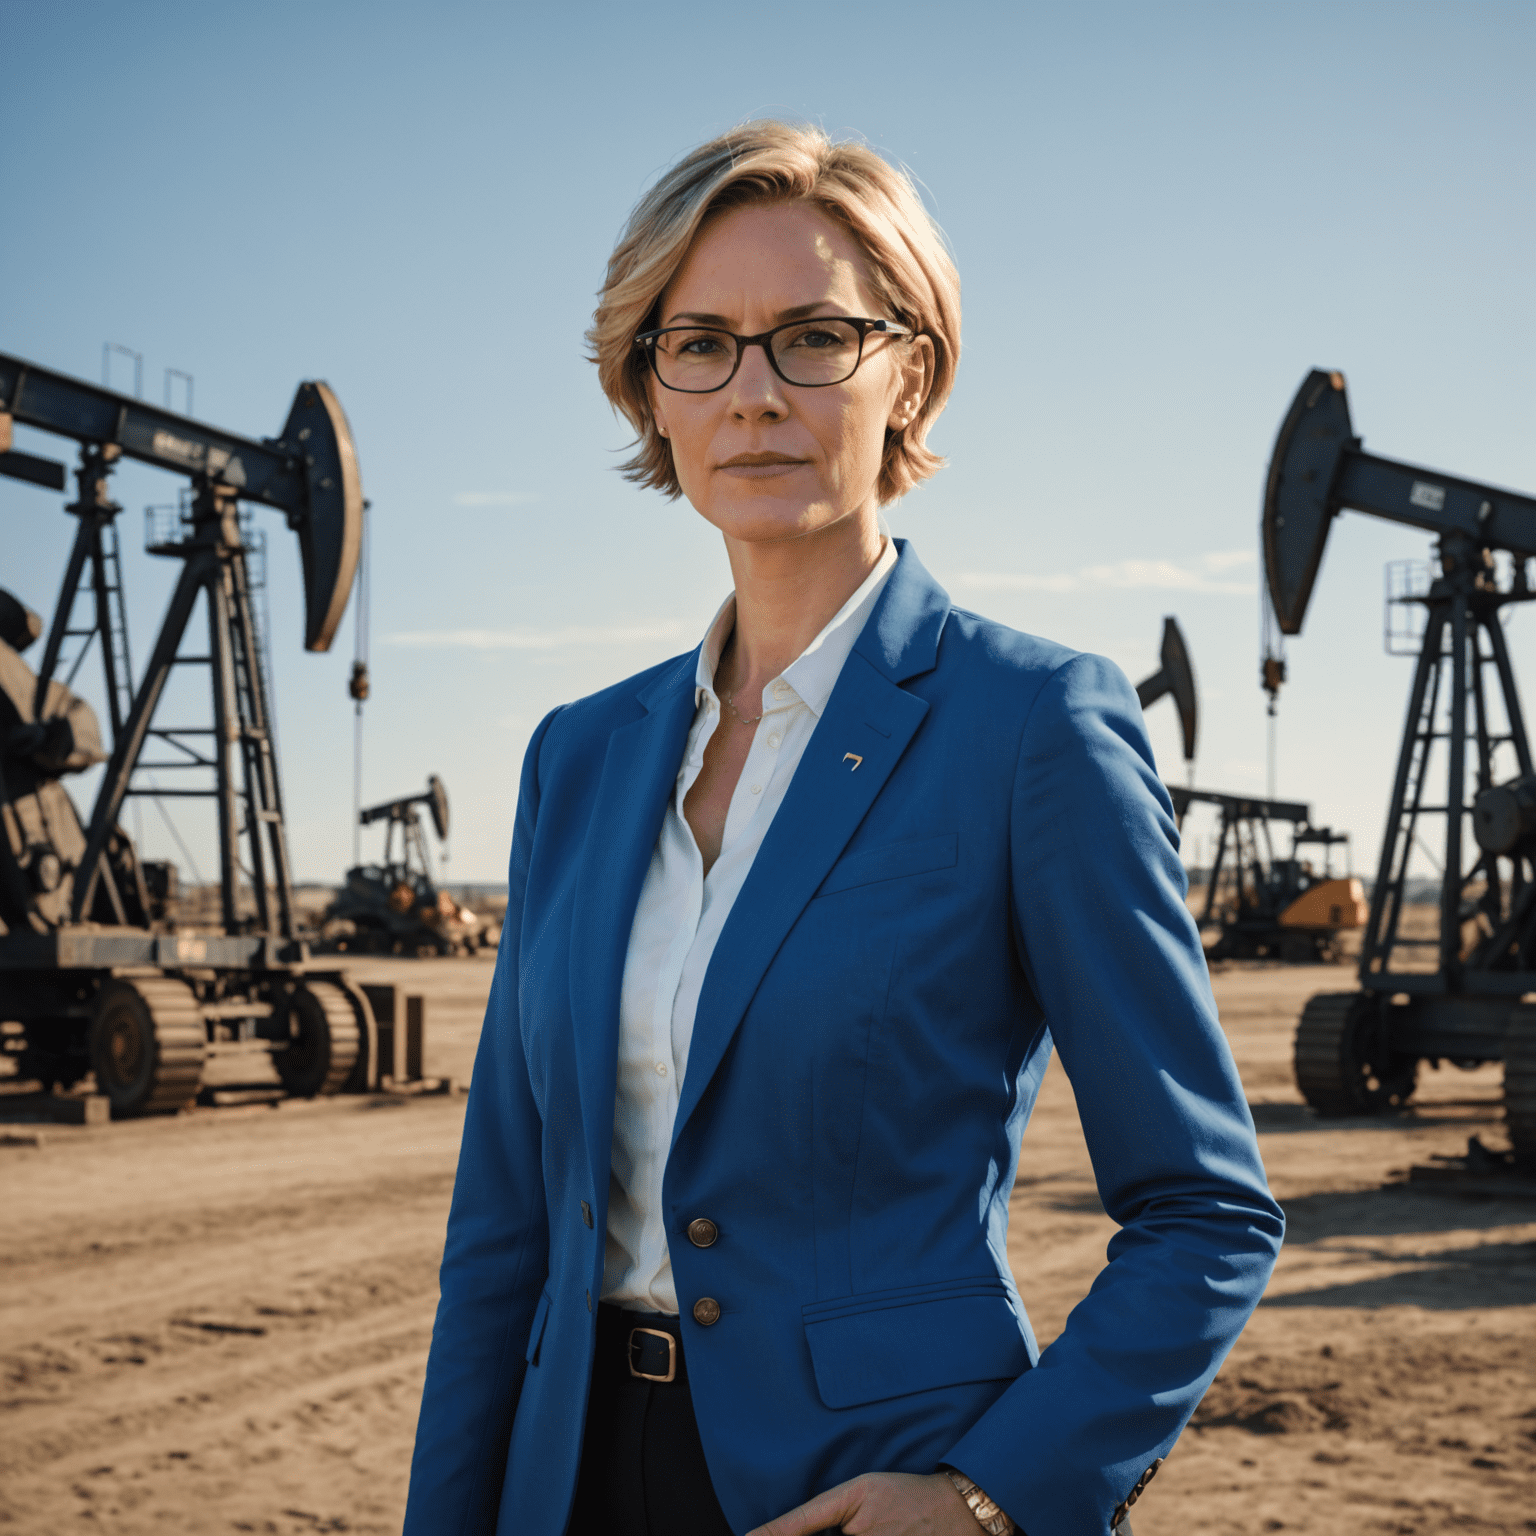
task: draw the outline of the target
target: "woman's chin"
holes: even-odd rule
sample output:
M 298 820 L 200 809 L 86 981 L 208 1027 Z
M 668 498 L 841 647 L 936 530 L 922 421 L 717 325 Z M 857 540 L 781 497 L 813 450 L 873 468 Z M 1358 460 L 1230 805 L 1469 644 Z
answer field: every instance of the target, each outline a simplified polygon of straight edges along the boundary
M 706 519 L 728 538 L 746 543 L 773 543 L 802 538 L 825 530 L 848 519 L 852 511 L 821 500 L 808 500 L 803 497 L 777 497 L 754 495 L 746 497 L 734 496 L 701 510 Z

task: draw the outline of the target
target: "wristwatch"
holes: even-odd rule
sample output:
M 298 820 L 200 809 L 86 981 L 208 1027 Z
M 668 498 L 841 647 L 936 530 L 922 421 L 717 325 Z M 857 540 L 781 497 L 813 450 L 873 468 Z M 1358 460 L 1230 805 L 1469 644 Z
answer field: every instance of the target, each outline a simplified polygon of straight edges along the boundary
M 944 1471 L 971 1511 L 981 1528 L 992 1536 L 1010 1536 L 1016 1529 L 1014 1521 L 970 1478 L 955 1469 L 946 1467 Z

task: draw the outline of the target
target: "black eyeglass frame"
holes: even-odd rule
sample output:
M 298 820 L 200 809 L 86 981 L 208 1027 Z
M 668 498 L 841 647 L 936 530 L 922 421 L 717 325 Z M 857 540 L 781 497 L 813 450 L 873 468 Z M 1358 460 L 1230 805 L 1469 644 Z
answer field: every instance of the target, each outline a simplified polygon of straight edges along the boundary
M 912 339 L 917 333 L 895 321 L 838 315 L 808 317 L 784 323 L 765 332 L 749 336 L 731 332 L 721 327 L 698 325 L 670 326 L 641 332 L 634 338 L 634 345 L 643 349 L 658 382 L 673 392 L 702 394 L 716 392 L 728 386 L 739 369 L 747 347 L 761 345 L 770 366 L 783 383 L 795 388 L 833 387 L 853 377 L 861 365 L 865 340 L 870 332 L 906 339 Z M 812 325 L 818 320 L 840 322 L 857 328 L 859 340 L 858 355 L 850 371 L 840 379 L 816 383 L 804 383 L 790 379 L 779 366 L 770 344 L 771 338 L 783 330 Z M 731 371 L 721 383 L 708 389 L 692 390 L 669 384 L 662 377 L 656 361 L 656 344 L 661 336 L 676 331 L 705 331 L 731 338 L 736 344 L 736 358 Z

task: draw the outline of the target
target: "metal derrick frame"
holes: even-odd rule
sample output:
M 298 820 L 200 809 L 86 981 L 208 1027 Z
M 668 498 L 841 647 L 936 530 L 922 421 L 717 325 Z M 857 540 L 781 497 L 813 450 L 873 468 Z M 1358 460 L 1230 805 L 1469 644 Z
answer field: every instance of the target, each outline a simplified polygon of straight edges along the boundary
M 40 711 L 69 635 L 83 637 L 82 653 L 92 633 L 99 635 L 113 731 L 113 748 L 90 818 L 71 903 L 71 921 L 78 924 L 90 913 L 100 887 L 120 924 L 129 926 L 128 908 L 105 853 L 125 800 L 135 795 L 216 800 L 220 848 L 221 925 L 232 938 L 248 930 L 239 910 L 240 844 L 247 846 L 257 934 L 278 944 L 236 944 L 226 963 L 248 964 L 261 958 L 304 959 L 297 937 L 291 871 L 267 684 L 235 491 L 205 478 L 195 479 L 187 538 L 152 546 L 152 552 L 180 558 L 184 565 L 136 693 L 114 664 L 127 651 L 118 641 L 108 566 L 116 541 L 109 542 L 120 507 L 107 496 L 106 483 L 118 455 L 89 444 L 81 447 L 78 500 L 67 509 L 80 519 L 39 673 L 37 707 Z M 153 716 L 175 666 L 208 665 L 214 713 L 211 727 L 154 728 Z M 213 788 L 138 789 L 132 781 L 151 735 L 181 750 L 185 761 L 151 764 L 157 768 L 205 768 L 215 773 Z M 207 655 L 182 654 L 183 642 L 199 597 L 205 598 L 208 627 Z M 72 616 L 88 567 L 98 616 L 92 631 L 71 630 Z M 212 736 L 215 755 L 203 756 L 177 737 Z M 129 942 L 147 963 L 161 963 L 160 944 Z M 76 947 L 94 953 L 104 945 L 55 943 L 60 956 Z M 133 698 L 125 717 L 119 699 L 123 694 Z M 147 894 L 138 891 L 136 901 L 143 910 Z
M 1215 906 L 1229 840 L 1232 852 L 1233 905 L 1230 923 L 1235 926 L 1258 911 L 1258 902 L 1250 899 L 1250 882 L 1253 897 L 1258 896 L 1265 870 L 1276 862 L 1268 815 L 1249 816 L 1236 811 L 1230 806 L 1223 805 L 1217 851 L 1208 881 L 1206 903 L 1201 919 L 1202 927 L 1216 920 Z M 1259 830 L 1261 828 L 1265 847 L 1262 855 L 1259 848 Z
M 1472 1016 L 1468 1007 L 1434 1007 L 1436 999 L 1516 997 L 1536 989 L 1536 972 L 1519 964 L 1536 934 L 1536 871 L 1520 848 L 1505 856 L 1483 851 L 1466 870 L 1464 829 L 1477 795 L 1495 784 L 1494 755 L 1503 744 L 1513 747 L 1521 776 L 1532 773 L 1531 751 L 1500 614 L 1504 606 L 1536 598 L 1527 581 L 1524 555 L 1514 556 L 1514 579 L 1507 589 L 1497 587 L 1489 549 L 1461 532 L 1446 532 L 1438 542 L 1441 572 L 1425 596 L 1403 599 L 1426 607 L 1426 626 L 1416 663 L 1383 843 L 1359 965 L 1361 988 L 1376 994 L 1407 994 L 1423 1027 L 1403 1026 L 1416 1035 L 1450 1032 L 1463 1045 Z M 1416 941 L 1399 933 L 1412 848 L 1421 842 L 1420 819 L 1436 814 L 1445 819 L 1438 936 Z M 1424 803 L 1436 741 L 1446 742 L 1448 755 L 1445 805 Z M 1399 950 L 1434 946 L 1439 964 L 1433 972 L 1393 970 Z M 1496 732 L 1490 720 L 1487 669 L 1493 667 L 1508 729 Z M 1482 915 L 1490 930 L 1470 952 L 1463 954 L 1463 923 Z M 1424 1054 L 1455 1054 L 1428 1048 L 1436 1042 L 1425 1038 L 1413 1046 Z M 1492 1047 L 1495 1030 L 1485 1023 L 1475 1031 Z M 1469 794 L 1468 756 L 1475 746 L 1476 758 Z M 1468 891 L 1481 877 L 1482 895 L 1470 901 Z M 1443 730 L 1438 716 L 1447 691 L 1449 702 Z M 1501 857 L 1510 861 L 1508 878 L 1500 866 Z
M 1233 901 L 1230 919 L 1223 926 L 1234 931 L 1261 918 L 1261 907 L 1248 899 L 1245 881 L 1251 881 L 1254 895 L 1259 896 L 1262 875 L 1284 861 L 1277 859 L 1271 825 L 1275 820 L 1291 823 L 1293 860 L 1301 842 L 1337 843 L 1345 839 L 1325 828 L 1311 828 L 1311 807 L 1304 803 L 1279 801 L 1168 785 L 1177 820 L 1182 822 L 1191 804 L 1200 803 L 1218 807 L 1220 823 L 1199 924 L 1203 927 L 1218 921 L 1218 902 L 1223 875 L 1233 881 Z M 1259 840 L 1262 834 L 1265 850 L 1260 853 Z
M 397 828 L 401 838 L 400 868 L 409 873 L 414 853 L 427 878 L 436 884 L 430 853 L 414 801 L 406 801 L 393 808 L 386 821 L 386 834 L 382 865 L 386 869 L 393 869 L 397 866 L 393 856 Z

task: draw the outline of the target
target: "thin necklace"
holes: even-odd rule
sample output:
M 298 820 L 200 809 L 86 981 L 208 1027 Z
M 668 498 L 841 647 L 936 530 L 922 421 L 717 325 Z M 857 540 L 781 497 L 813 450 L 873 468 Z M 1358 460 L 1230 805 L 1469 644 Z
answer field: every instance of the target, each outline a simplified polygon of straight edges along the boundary
M 759 715 L 750 719 L 741 716 L 734 703 L 734 692 L 726 694 L 726 702 L 728 707 L 740 723 L 750 726 L 760 722 L 764 715 L 760 708 Z
M 738 721 L 744 725 L 751 726 L 759 722 L 764 717 L 761 708 L 759 715 L 750 719 L 741 716 L 734 703 L 734 690 L 724 695 L 727 706 Z M 735 633 L 734 629 L 721 655 L 720 663 L 723 664 L 727 655 L 731 653 L 735 642 Z M 719 668 L 717 664 L 717 676 Z

